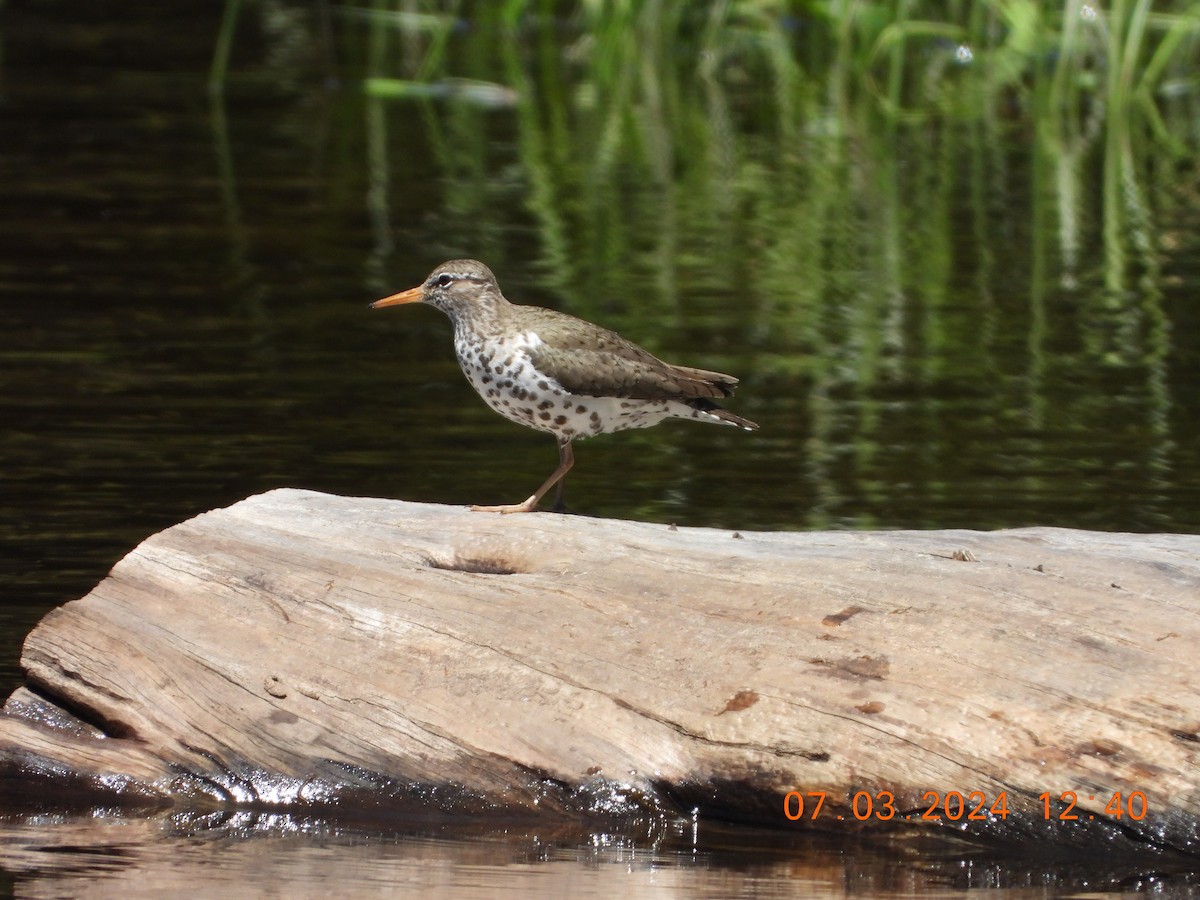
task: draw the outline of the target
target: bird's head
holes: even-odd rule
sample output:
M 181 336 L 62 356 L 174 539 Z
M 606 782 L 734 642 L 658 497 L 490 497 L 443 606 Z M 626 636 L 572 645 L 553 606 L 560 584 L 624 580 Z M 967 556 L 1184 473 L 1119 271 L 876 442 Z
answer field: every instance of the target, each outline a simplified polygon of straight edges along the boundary
M 454 317 L 464 313 L 469 313 L 472 308 L 501 296 L 494 274 L 487 266 L 477 260 L 452 260 L 437 266 L 421 285 L 378 300 L 370 304 L 371 308 L 381 308 L 396 305 L 421 302 L 433 306 Z

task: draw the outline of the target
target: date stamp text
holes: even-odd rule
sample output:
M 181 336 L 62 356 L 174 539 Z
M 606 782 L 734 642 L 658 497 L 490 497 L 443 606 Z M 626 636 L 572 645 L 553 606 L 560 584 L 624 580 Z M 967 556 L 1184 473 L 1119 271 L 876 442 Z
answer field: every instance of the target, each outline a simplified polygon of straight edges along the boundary
M 885 790 L 873 792 L 861 790 L 852 794 L 847 813 L 833 811 L 833 804 L 826 805 L 828 792 L 791 790 L 783 796 L 783 814 L 788 821 L 815 821 L 824 816 L 833 816 L 840 820 L 875 821 L 909 820 L 962 822 L 1006 820 L 1017 812 L 1010 810 L 1008 791 L 1002 791 L 992 796 L 982 791 L 924 791 L 916 808 L 900 808 L 892 792 Z M 1135 790 L 1127 793 L 1119 791 L 1097 797 L 1093 794 L 1086 795 L 1086 802 L 1105 801 L 1101 813 L 1089 812 L 1080 805 L 1081 795 L 1072 789 L 1053 794 L 1045 791 L 1036 797 L 1042 818 L 1047 821 L 1069 822 L 1102 818 L 1136 821 L 1145 819 L 1150 809 L 1145 791 Z

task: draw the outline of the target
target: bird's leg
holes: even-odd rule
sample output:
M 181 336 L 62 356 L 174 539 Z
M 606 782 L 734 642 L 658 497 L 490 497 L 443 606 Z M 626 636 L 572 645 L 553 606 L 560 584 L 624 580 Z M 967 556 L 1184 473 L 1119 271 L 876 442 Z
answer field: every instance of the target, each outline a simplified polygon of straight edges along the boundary
M 550 511 L 557 513 L 569 514 L 572 512 L 565 503 L 565 475 L 557 482 L 555 499 Z
M 534 494 L 521 504 L 498 506 L 471 506 L 472 511 L 498 512 L 504 514 L 534 511 L 542 497 L 554 486 L 561 483 L 574 464 L 574 459 L 572 445 L 570 440 L 559 442 L 559 464 L 556 469 Z M 559 495 L 561 499 L 561 490 Z

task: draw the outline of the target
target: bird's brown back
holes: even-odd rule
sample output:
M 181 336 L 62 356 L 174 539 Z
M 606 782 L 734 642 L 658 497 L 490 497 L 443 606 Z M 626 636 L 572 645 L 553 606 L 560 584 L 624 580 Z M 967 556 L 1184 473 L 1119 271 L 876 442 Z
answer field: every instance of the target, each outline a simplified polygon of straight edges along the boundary
M 643 400 L 680 400 L 727 397 L 733 393 L 738 379 L 721 373 L 667 363 L 613 331 L 559 311 L 510 304 L 506 311 L 512 326 L 518 330 L 535 332 L 543 343 L 530 354 L 534 365 L 572 393 L 588 396 L 618 397 Z

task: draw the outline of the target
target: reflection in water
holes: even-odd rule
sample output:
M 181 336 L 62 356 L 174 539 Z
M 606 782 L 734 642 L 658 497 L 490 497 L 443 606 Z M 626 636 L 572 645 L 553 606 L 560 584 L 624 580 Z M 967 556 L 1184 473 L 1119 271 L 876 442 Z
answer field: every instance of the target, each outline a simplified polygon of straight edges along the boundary
M 0 823 L 0 867 L 13 878 L 14 893 L 24 897 L 194 895 L 197 890 L 216 895 L 349 896 L 418 894 L 423 897 L 802 897 L 887 896 L 958 892 L 973 888 L 1007 889 L 1006 897 L 1041 897 L 1069 892 L 1147 888 L 1181 892 L 1197 886 L 1196 877 L 1168 862 L 1120 864 L 1099 859 L 1041 862 L 998 857 L 951 845 L 892 844 L 736 831 L 706 823 L 679 822 L 643 833 L 423 826 L 404 831 L 350 827 L 274 813 L 184 814 L 131 818 L 99 810 L 97 815 L 12 818 Z

